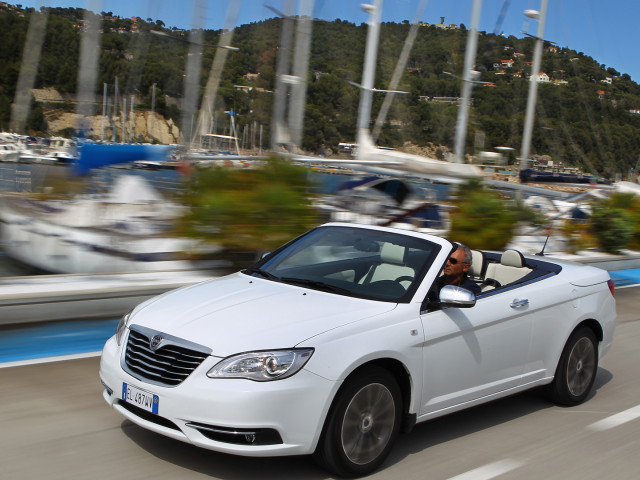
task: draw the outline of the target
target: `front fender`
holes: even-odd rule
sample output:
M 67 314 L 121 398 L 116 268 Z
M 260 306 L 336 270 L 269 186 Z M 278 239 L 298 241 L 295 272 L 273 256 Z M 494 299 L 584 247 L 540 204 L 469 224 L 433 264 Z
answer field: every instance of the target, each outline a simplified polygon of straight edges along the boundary
M 365 319 L 322 334 L 299 345 L 314 347 L 316 351 L 304 369 L 336 383 L 336 392 L 347 377 L 364 364 L 383 359 L 391 359 L 401 364 L 410 378 L 411 390 L 410 410 L 414 412 L 415 392 L 421 392 L 420 382 L 422 381 L 424 332 L 419 316 L 419 306 L 415 304 L 400 304 L 397 308 L 382 315 Z

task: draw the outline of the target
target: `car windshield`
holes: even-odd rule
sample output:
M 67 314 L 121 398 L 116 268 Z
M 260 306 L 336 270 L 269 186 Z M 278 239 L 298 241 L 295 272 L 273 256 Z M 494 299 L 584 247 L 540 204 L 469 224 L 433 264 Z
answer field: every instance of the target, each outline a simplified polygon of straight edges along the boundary
M 438 244 L 420 238 L 384 231 L 342 226 L 327 226 L 315 229 L 268 256 L 248 269 L 244 273 L 276 281 L 324 291 L 336 294 L 389 302 L 408 302 L 431 265 L 440 248 Z

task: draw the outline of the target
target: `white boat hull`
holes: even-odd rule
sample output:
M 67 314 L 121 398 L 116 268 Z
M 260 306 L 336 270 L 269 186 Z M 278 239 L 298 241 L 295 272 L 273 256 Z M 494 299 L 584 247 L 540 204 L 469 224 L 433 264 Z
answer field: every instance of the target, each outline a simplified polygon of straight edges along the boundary
M 198 241 L 173 235 L 170 230 L 183 211 L 183 206 L 166 201 L 137 177 L 120 178 L 108 196 L 98 197 L 79 197 L 72 200 L 40 202 L 20 197 L 6 197 L 0 206 L 0 238 L 7 256 L 30 266 L 53 273 L 109 273 L 165 271 L 194 269 L 194 264 L 190 259 L 205 251 L 209 253 L 216 250 L 216 246 L 202 245 Z
M 4 209 L 2 215 L 1 236 L 5 251 L 8 256 L 30 266 L 53 273 L 104 273 L 185 270 L 193 268 L 192 262 L 187 259 L 187 251 L 195 245 L 188 239 L 177 238 L 124 236 L 89 228 L 75 228 L 58 225 Z

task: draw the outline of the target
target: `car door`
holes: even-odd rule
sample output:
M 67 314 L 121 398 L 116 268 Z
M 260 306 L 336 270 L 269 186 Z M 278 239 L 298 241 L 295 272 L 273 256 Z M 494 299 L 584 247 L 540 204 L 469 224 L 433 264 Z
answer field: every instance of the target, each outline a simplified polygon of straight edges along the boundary
M 420 415 L 432 413 L 516 387 L 521 383 L 521 379 L 530 347 L 532 320 L 526 299 L 522 298 L 524 288 L 501 291 L 478 297 L 475 307 L 467 308 L 446 308 L 422 314 L 421 318 L 425 337 L 423 348 L 423 387 Z

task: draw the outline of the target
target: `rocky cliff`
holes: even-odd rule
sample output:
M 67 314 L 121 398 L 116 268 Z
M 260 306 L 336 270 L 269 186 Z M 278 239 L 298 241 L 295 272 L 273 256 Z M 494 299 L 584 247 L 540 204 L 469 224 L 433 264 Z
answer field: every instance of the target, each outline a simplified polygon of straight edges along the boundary
M 110 140 L 114 139 L 114 129 L 117 141 L 129 141 L 152 142 L 163 144 L 176 144 L 182 142 L 181 134 L 177 125 L 170 119 L 166 119 L 157 113 L 149 111 L 137 111 L 127 114 L 125 120 L 120 116 L 113 117 L 111 123 L 108 118 L 98 114 L 89 118 L 89 136 L 96 139 Z M 61 112 L 54 109 L 44 113 L 51 134 L 59 135 L 76 128 L 79 124 L 80 117 L 77 113 Z

